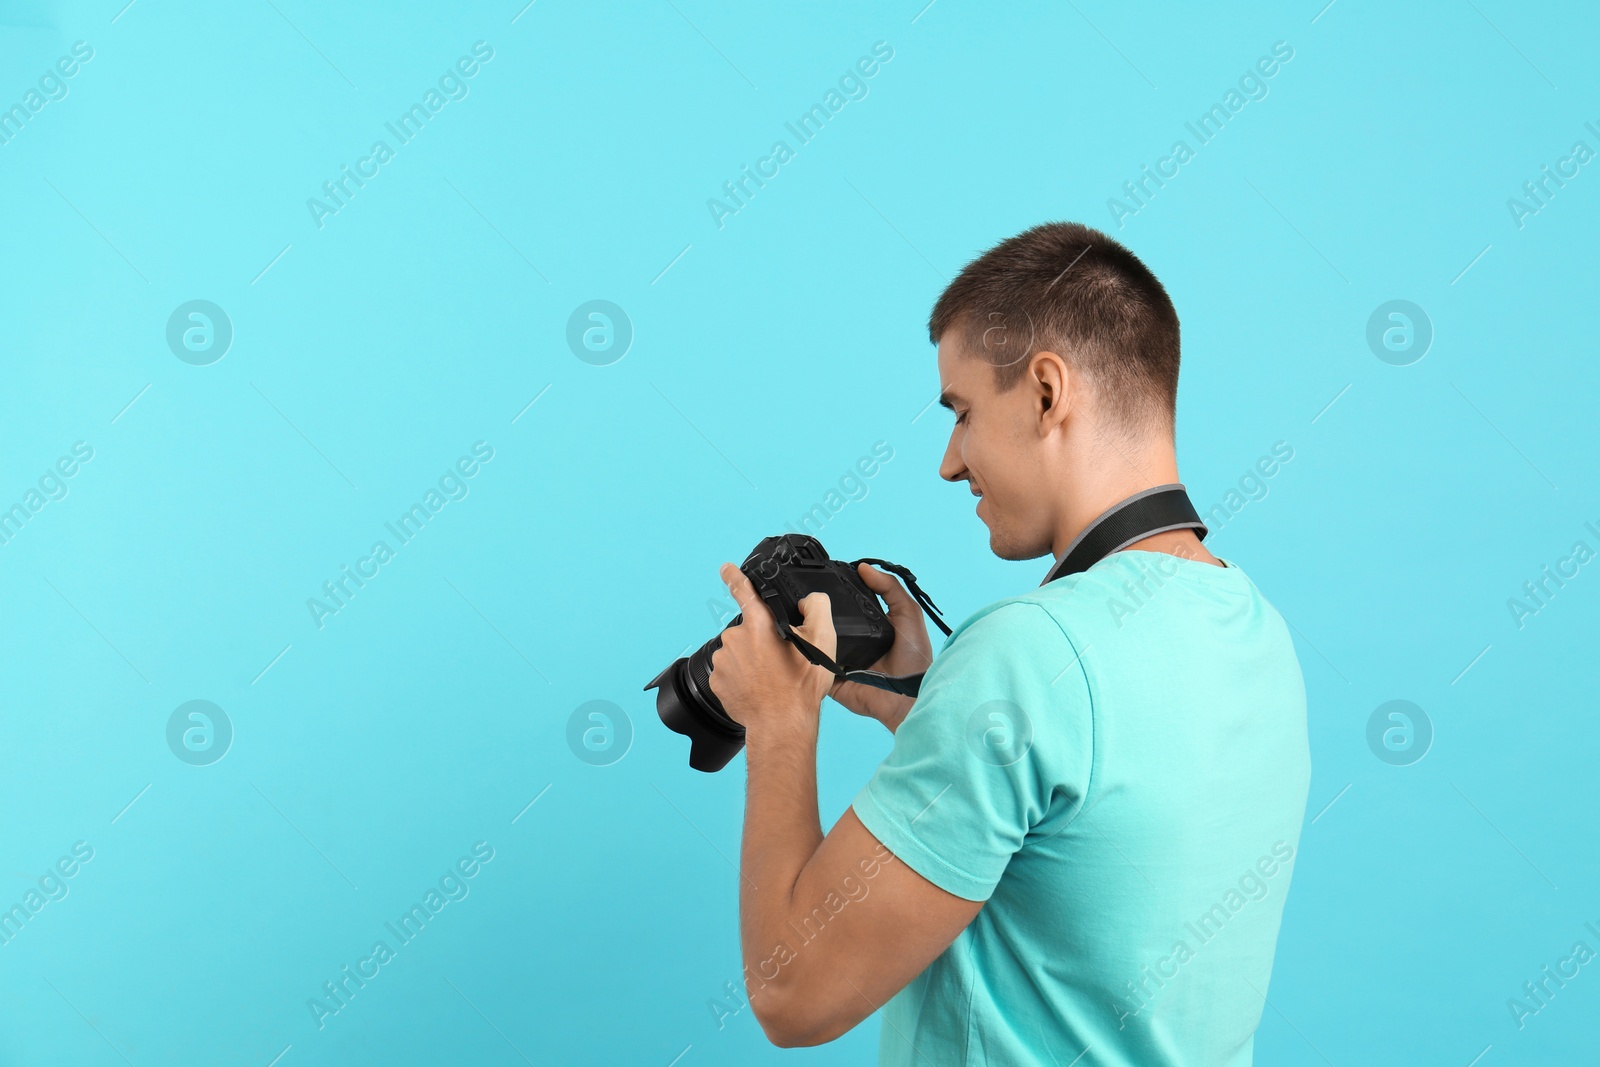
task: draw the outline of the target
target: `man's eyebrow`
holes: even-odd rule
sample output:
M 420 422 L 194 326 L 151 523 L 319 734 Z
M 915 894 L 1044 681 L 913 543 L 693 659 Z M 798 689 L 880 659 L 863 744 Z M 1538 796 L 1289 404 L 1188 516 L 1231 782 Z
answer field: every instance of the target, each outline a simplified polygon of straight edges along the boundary
M 938 403 L 945 408 L 954 411 L 954 401 L 960 401 L 962 398 L 948 390 L 943 390 L 938 398 Z

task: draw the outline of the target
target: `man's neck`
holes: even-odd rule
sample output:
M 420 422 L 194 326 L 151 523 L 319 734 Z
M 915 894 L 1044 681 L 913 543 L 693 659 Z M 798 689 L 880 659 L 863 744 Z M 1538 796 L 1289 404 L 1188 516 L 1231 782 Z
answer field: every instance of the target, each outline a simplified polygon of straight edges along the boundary
M 1068 490 L 1063 494 L 1051 548 L 1057 561 L 1086 528 L 1107 511 L 1136 494 L 1159 486 L 1179 483 L 1175 457 L 1170 448 L 1132 452 L 1128 446 L 1104 444 L 1088 456 L 1080 477 L 1069 476 L 1064 480 Z
M 1227 566 L 1206 549 L 1195 531 L 1184 529 L 1163 532 L 1125 546 L 1121 551 L 1141 551 L 1160 552 L 1220 567 Z

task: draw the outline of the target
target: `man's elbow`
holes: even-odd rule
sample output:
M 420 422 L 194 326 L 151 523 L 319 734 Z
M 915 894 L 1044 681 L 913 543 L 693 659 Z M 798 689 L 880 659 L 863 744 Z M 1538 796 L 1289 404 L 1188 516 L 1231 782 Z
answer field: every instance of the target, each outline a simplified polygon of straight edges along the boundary
M 789 996 L 766 996 L 752 1000 L 752 1007 L 757 1020 L 768 1040 L 776 1047 L 791 1048 L 816 1046 L 835 1040 L 849 1030 L 853 1022 L 828 1017 L 822 1013 L 816 1000 Z
M 804 1025 L 771 1022 L 758 1016 L 764 1033 L 769 1041 L 777 1048 L 790 1048 L 813 1047 L 827 1043 L 842 1035 L 842 1030 L 810 1028 Z

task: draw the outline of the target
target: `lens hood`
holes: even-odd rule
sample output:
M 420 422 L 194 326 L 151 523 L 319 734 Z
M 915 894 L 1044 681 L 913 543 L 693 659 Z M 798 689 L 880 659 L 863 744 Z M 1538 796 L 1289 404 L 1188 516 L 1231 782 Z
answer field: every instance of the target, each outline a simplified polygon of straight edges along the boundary
M 659 718 L 671 730 L 689 738 L 691 745 L 689 762 L 692 769 L 707 772 L 716 772 L 726 766 L 745 745 L 745 729 L 726 716 L 717 714 L 700 693 L 688 668 L 688 657 L 679 657 L 643 688 L 657 690 L 656 704 Z

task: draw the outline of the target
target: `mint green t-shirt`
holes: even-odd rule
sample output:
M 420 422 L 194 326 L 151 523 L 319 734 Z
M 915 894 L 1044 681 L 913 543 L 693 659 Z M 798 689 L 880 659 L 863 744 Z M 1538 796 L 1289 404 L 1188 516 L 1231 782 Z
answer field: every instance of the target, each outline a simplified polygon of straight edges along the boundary
M 1036 1064 L 1081 1067 L 1243 1067 L 1250 1064 L 1305 809 L 1310 772 L 1303 679 L 1285 622 L 1242 571 L 1153 552 L 1123 550 L 1089 568 L 980 611 L 957 628 L 934 661 L 889 753 L 852 803 L 859 820 L 899 859 L 950 894 L 987 903 L 956 941 L 882 1009 L 881 1065 Z

